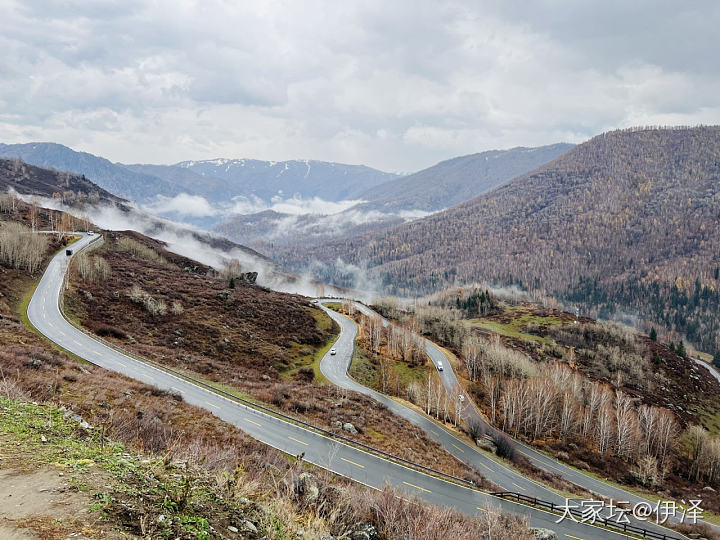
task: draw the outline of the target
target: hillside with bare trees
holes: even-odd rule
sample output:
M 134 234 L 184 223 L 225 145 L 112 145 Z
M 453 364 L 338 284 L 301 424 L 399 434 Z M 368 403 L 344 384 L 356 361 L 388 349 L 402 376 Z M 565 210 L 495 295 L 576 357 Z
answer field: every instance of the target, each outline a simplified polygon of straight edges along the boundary
M 616 310 L 631 311 L 679 333 L 710 352 L 720 349 L 720 187 L 720 127 L 663 129 L 633 129 L 602 134 L 578 146 L 556 160 L 489 193 L 433 216 L 380 232 L 329 243 L 287 255 L 284 262 L 321 260 L 317 277 L 331 278 L 344 285 L 336 260 L 365 267 L 390 292 L 408 295 L 431 292 L 451 284 L 486 282 L 544 292 L 587 307 L 592 315 L 611 316 Z

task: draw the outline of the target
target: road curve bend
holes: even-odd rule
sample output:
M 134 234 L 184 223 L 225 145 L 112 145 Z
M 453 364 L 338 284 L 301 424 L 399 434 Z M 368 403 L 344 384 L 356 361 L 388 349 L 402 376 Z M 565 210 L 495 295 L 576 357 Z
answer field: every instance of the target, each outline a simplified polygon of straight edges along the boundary
M 558 517 L 543 511 L 523 506 L 425 474 L 343 443 L 233 400 L 125 354 L 105 344 L 70 324 L 61 313 L 59 304 L 70 259 L 64 250 L 52 258 L 39 283 L 28 306 L 27 315 L 35 329 L 57 345 L 93 364 L 165 390 L 181 393 L 186 402 L 204 409 L 242 430 L 258 440 L 279 450 L 294 455 L 303 454 L 306 461 L 375 489 L 380 489 L 387 484 L 403 489 L 432 504 L 452 507 L 469 514 L 477 514 L 492 509 L 505 513 L 513 513 L 527 516 L 532 527 L 556 530 L 560 536 L 585 540 L 595 540 L 624 535 L 569 520 L 556 524 Z M 82 238 L 72 246 L 74 253 L 84 249 L 100 236 L 82 233 Z M 336 345 L 347 352 L 355 337 L 343 330 Z M 322 360 L 326 366 L 330 353 Z

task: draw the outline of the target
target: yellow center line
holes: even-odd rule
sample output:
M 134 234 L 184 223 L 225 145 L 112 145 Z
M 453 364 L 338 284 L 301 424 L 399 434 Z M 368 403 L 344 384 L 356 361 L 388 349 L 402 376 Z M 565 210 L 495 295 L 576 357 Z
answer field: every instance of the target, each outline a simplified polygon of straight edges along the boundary
M 173 386 L 171 386 L 171 389 L 174 390 L 178 392 L 182 392 L 183 391 Z
M 120 361 L 116 361 L 116 363 L 124 367 L 127 367 L 126 364 Z
M 513 485 L 522 490 L 525 491 L 525 490 L 526 489 L 521 486 L 515 483 L 513 483 Z
M 76 340 L 73 340 L 74 343 L 79 346 L 82 346 L 82 344 Z
M 49 325 L 47 326 L 54 327 L 53 323 L 51 322 L 46 323 Z
M 353 461 L 341 457 L 341 460 L 356 466 L 360 468 L 365 468 L 365 466 L 357 463 Z
M 582 538 L 575 536 L 567 534 L 565 534 L 565 536 L 571 538 L 575 540 L 583 540 Z
M 439 433 L 438 432 L 434 430 L 430 430 L 434 435 L 439 436 Z
M 212 403 L 206 401 L 205 403 L 208 405 L 217 409 L 221 408 L 220 407 Z
M 294 441 L 304 445 L 306 446 L 310 445 L 308 443 L 301 441 L 291 436 L 288 436 L 288 438 Z
M 245 418 L 243 419 L 257 426 L 261 427 L 263 426 L 259 423 L 254 421 L 247 418 Z
M 402 482 L 407 485 L 415 488 L 424 492 L 431 493 L 431 491 L 427 489 L 421 487 L 408 482 L 404 482 L 406 481 Z
M 464 453 L 464 450 L 458 446 L 453 443 L 451 443 L 452 445 L 453 446 L 458 450 L 463 453 Z
M 479 465 L 480 465 L 486 469 L 491 472 L 496 472 L 493 469 L 483 463 L 479 463 Z

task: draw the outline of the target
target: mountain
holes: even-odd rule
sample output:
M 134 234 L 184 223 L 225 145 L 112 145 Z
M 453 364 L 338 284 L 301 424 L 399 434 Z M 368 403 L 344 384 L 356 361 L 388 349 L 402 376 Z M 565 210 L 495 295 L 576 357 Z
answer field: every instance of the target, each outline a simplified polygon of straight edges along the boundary
M 52 143 L 0 144 L 0 156 L 11 158 L 19 158 L 29 164 L 45 168 L 52 168 L 84 175 L 100 187 L 120 197 L 138 201 L 149 199 L 160 193 L 170 197 L 180 194 L 178 187 L 171 182 L 163 180 L 156 176 L 147 175 L 132 171 L 119 164 L 114 164 L 108 160 L 85 152 L 78 152 L 60 144 Z
M 298 160 L 278 162 L 247 159 L 216 159 L 201 161 L 187 161 L 179 163 L 171 168 L 188 170 L 203 177 L 223 179 L 236 195 L 255 196 L 265 201 L 270 201 L 274 196 L 289 197 L 298 196 L 304 198 L 318 197 L 324 200 L 337 201 L 357 198 L 367 190 L 397 177 L 395 174 L 383 172 L 361 165 L 353 165 L 307 160 Z
M 635 129 L 606 133 L 578 146 L 557 159 L 490 192 L 438 214 L 382 231 L 285 252 L 282 261 L 300 267 L 299 261 L 323 261 L 330 266 L 337 260 L 364 266 L 389 291 L 406 294 L 418 294 L 437 290 L 447 285 L 483 281 L 544 291 L 586 306 L 599 306 L 601 315 L 611 315 L 615 309 L 628 309 L 686 335 L 690 340 L 712 351 L 720 349 L 720 127 Z M 343 275 L 330 269 L 326 275 Z
M 389 181 L 375 188 L 362 193 L 360 197 L 369 202 L 357 208 L 364 210 L 376 210 L 395 213 L 403 211 L 436 211 L 453 206 L 489 191 L 516 177 L 553 160 L 574 147 L 570 144 L 559 143 L 553 145 L 531 148 L 520 147 L 507 150 L 496 150 L 459 157 L 444 161 L 416 173 Z
M 173 186 L 174 191 L 203 196 L 210 201 L 227 201 L 239 194 L 232 190 L 227 181 L 222 179 L 198 174 L 189 169 L 175 166 L 143 164 L 122 165 L 127 169 L 141 175 L 156 177 Z M 152 196 L 158 195 L 169 196 L 169 193 L 157 193 Z
M 363 201 L 343 211 L 321 215 L 296 216 L 270 211 L 247 215 L 236 215 L 213 227 L 215 231 L 273 255 L 296 249 L 300 245 L 320 242 L 382 229 L 424 216 L 472 198 L 558 157 L 571 148 L 570 144 L 561 143 L 537 148 L 516 148 L 509 150 L 495 150 L 447 160 L 411 175 L 392 179 L 357 196 Z
M 59 199 L 68 204 L 81 201 L 96 202 L 124 203 L 123 200 L 94 184 L 83 175 L 62 172 L 29 165 L 19 158 L 7 159 L 0 158 L 0 193 L 14 191 L 21 195 L 26 195 Z
M 267 210 L 253 214 L 233 216 L 229 219 L 215 226 L 212 231 L 241 242 L 271 256 L 288 248 L 294 249 L 303 244 L 320 242 L 382 229 L 405 222 L 400 216 L 356 210 L 354 207 L 345 211 L 328 215 L 302 214 L 290 214 Z

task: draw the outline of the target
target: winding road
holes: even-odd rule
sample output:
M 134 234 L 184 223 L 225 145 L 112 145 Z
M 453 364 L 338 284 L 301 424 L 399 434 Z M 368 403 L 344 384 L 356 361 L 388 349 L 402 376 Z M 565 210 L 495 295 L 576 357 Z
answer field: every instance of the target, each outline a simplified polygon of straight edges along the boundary
M 386 396 L 363 386 L 351 379 L 347 373 L 348 365 L 343 376 L 341 366 L 336 366 L 331 372 L 332 377 L 328 376 L 334 383 L 366 394 L 386 404 L 394 412 L 421 427 L 444 447 L 450 453 L 462 460 L 480 469 L 487 478 L 505 490 L 531 495 L 544 500 L 557 503 L 559 496 L 542 485 L 527 479 L 518 473 L 497 462 L 490 460 L 492 464 L 488 469 L 487 457 L 476 448 L 466 444 L 462 445 L 462 453 L 458 453 L 462 441 L 444 430 L 437 433 L 437 426 L 424 415 L 406 407 Z M 541 469 L 559 476 L 601 498 L 625 502 L 632 506 L 638 503 L 654 505 L 654 503 L 644 498 L 590 476 L 544 454 L 517 440 L 513 440 L 517 451 L 529 459 L 532 464 Z M 424 339 L 426 352 L 436 368 L 441 361 L 444 369 L 437 372 L 448 394 L 458 403 L 460 394 L 464 395 L 464 400 L 460 406 L 460 416 L 467 425 L 473 424 L 482 426 L 486 433 L 490 433 L 500 431 L 488 423 L 465 393 L 459 383 L 451 362 L 442 349 L 429 340 Z M 366 316 L 379 316 L 386 327 L 390 322 L 370 308 L 363 304 L 355 302 L 357 309 Z M 668 529 L 649 522 L 634 522 L 638 525 L 659 533 L 668 533 Z M 325 308 L 333 319 L 341 323 L 340 319 L 349 319 Z M 415 416 L 423 417 L 424 423 L 417 420 Z M 346 332 L 350 333 L 350 328 L 343 328 Z M 394 403 L 394 407 L 390 406 L 387 401 Z
M 452 507 L 469 514 L 488 512 L 514 513 L 527 516 L 532 527 L 554 529 L 561 538 L 580 540 L 597 540 L 624 535 L 567 519 L 557 524 L 558 516 L 518 504 L 458 485 L 407 467 L 238 402 L 150 364 L 122 353 L 72 325 L 62 315 L 59 306 L 70 259 L 63 251 L 52 258 L 29 303 L 27 313 L 30 323 L 42 334 L 61 347 L 93 364 L 160 388 L 181 394 L 187 403 L 203 408 L 262 442 L 291 455 L 304 454 L 304 460 L 373 488 L 380 489 L 387 484 L 400 488 L 433 504 Z M 511 490 L 515 481 L 530 494 L 541 493 L 540 498 L 553 495 L 548 490 L 501 467 L 487 458 L 471 456 L 480 453 L 433 425 L 427 425 L 428 430 L 435 430 L 438 438 L 458 447 L 458 452 L 466 458 L 498 470 L 491 478 L 500 485 Z M 341 324 L 343 330 L 336 343 L 337 355 L 326 354 L 321 363 L 322 372 L 332 381 L 340 381 L 352 357 L 355 324 L 346 319 Z M 100 236 L 82 233 L 82 238 L 72 246 L 75 253 L 85 248 Z M 331 314 L 336 321 L 339 315 Z M 340 359 L 347 365 L 342 367 Z M 376 399 L 384 397 L 378 393 Z

